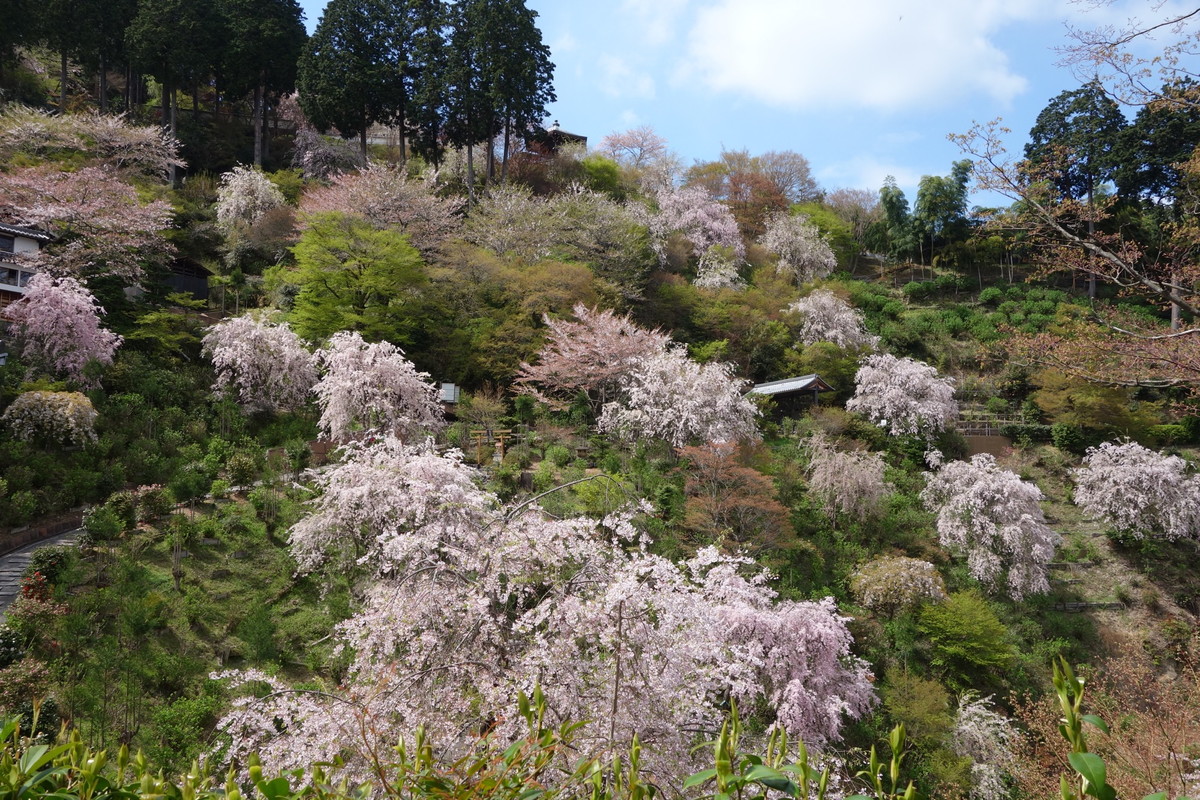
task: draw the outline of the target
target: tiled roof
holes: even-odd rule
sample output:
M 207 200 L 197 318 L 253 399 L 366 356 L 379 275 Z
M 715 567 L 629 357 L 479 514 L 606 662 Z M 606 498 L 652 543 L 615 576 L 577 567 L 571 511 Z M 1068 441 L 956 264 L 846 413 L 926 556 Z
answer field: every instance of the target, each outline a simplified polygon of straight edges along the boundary
M 810 374 L 805 376 L 795 377 L 756 385 L 749 391 L 756 394 L 769 395 L 783 394 L 800 391 L 833 391 L 831 387 L 816 374 Z

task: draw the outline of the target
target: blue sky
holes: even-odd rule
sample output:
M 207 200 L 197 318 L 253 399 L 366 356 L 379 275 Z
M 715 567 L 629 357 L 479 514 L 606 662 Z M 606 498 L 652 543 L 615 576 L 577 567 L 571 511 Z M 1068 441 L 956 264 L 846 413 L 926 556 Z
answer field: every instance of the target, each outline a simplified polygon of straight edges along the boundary
M 664 137 L 685 165 L 718 158 L 723 148 L 755 153 L 789 149 L 808 157 L 818 182 L 826 189 L 845 187 L 877 190 L 886 175 L 893 175 L 912 202 L 921 175 L 949 173 L 951 162 L 964 156 L 945 136 L 999 116 L 1013 132 L 1009 149 L 1019 152 L 1039 112 L 1057 93 L 1080 86 L 1080 78 L 1058 63 L 1057 48 L 1068 43 L 1067 26 L 1092 27 L 1157 16 L 1150 0 L 739 0 L 527 0 L 552 51 L 557 98 L 546 121 L 558 120 L 564 129 L 588 136 L 593 147 L 608 133 L 648 124 Z M 311 32 L 325 0 L 303 0 Z

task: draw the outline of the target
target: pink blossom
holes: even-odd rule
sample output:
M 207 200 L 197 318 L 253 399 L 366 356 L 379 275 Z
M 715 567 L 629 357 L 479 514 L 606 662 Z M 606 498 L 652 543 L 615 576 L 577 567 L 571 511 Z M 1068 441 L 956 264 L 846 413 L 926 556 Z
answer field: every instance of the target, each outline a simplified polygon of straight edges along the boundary
M 729 208 L 718 201 L 702 186 L 686 188 L 672 188 L 656 194 L 657 210 L 648 213 L 647 220 L 653 248 L 662 261 L 666 256 L 666 243 L 671 233 L 681 233 L 691 244 L 694 257 L 701 257 L 713 246 L 729 248 L 738 261 L 745 257 L 745 248 L 735 219 Z
M 548 330 L 547 341 L 538 354 L 536 365 L 522 363 L 516 383 L 519 389 L 556 408 L 564 408 L 582 392 L 586 393 L 594 411 L 598 411 L 608 400 L 618 395 L 622 381 L 645 359 L 664 351 L 671 339 L 664 332 L 642 329 L 627 316 L 618 315 L 609 310 L 590 309 L 578 303 L 573 309 L 577 322 L 555 319 L 546 314 L 543 318 Z
M 38 273 L 30 279 L 25 296 L 5 310 L 6 316 L 11 320 L 22 358 L 76 381 L 85 381 L 84 368 L 92 361 L 110 365 L 122 338 L 100 326 L 100 316 L 105 312 L 92 294 L 76 280 L 68 277 L 56 278 Z
M 284 323 L 275 324 L 250 314 L 221 321 L 208 330 L 203 339 L 203 351 L 212 361 L 218 378 L 212 388 L 218 392 L 229 389 L 235 392 L 241 405 L 251 411 L 295 410 L 303 407 L 317 380 L 316 370 L 313 358 L 299 337 Z
M 997 586 L 1003 575 L 1009 595 L 1018 601 L 1028 594 L 1048 592 L 1047 568 L 1062 537 L 1047 526 L 1040 505 L 1042 493 L 1035 485 L 998 466 L 993 455 L 980 453 L 967 462 L 951 461 L 929 477 L 921 496 L 927 508 L 937 514 L 936 524 L 941 544 L 956 553 L 965 556 L 972 576 L 986 585 Z
M 231 736 L 230 758 L 258 751 L 270 771 L 298 767 L 340 756 L 351 781 L 370 777 L 373 755 L 424 724 L 450 761 L 474 745 L 473 731 L 486 724 L 502 739 L 523 736 L 523 722 L 509 714 L 515 693 L 543 686 L 551 719 L 592 720 L 575 739 L 578 757 L 603 759 L 627 751 L 633 735 L 643 742 L 645 767 L 664 780 L 677 780 L 696 766 L 691 749 L 697 735 L 713 735 L 724 715 L 723 697 L 763 706 L 777 723 L 816 747 L 836 740 L 846 719 L 860 716 L 875 702 L 864 663 L 850 653 L 851 636 L 832 602 L 780 602 L 748 559 L 706 548 L 681 565 L 652 554 L 635 523 L 638 506 L 602 519 L 553 519 L 529 504 L 503 508 L 493 496 L 476 488 L 460 457 L 387 439 L 351 447 L 344 463 L 320 479 L 324 492 L 310 517 L 292 528 L 292 545 L 303 570 L 337 557 L 334 568 L 358 578 L 364 599 L 363 609 L 338 627 L 337 637 L 352 659 L 343 686 L 322 695 L 291 692 L 281 682 L 253 672 L 232 679 L 264 684 L 275 690 L 263 699 L 242 699 L 219 726 Z
M 422 432 L 435 432 L 446 424 L 436 389 L 428 380 L 428 373 L 418 372 L 399 347 L 387 342 L 366 343 L 357 332 L 342 331 L 331 336 L 327 347 L 316 354 L 317 364 L 323 375 L 314 387 L 322 413 L 318 424 L 328 438 L 342 438 L 356 430 L 377 429 L 396 435 L 412 436 Z

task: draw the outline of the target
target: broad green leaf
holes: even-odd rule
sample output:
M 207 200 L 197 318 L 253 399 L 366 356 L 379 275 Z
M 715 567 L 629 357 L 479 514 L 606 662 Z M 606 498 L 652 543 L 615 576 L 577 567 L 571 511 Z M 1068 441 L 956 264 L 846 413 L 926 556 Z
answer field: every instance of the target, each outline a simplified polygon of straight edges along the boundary
M 710 768 L 696 773 L 688 777 L 684 782 L 682 788 L 686 790 L 695 786 L 700 785 L 712 779 L 716 776 L 717 772 L 715 768 Z
M 1082 720 L 1087 722 L 1094 726 L 1106 734 L 1110 732 L 1108 727 L 1104 720 L 1096 715 L 1090 714 L 1086 714 L 1081 717 Z
M 799 793 L 796 785 L 782 773 L 764 765 L 754 765 L 744 773 L 748 780 L 756 781 L 772 789 L 786 793 L 793 797 Z
M 1106 784 L 1106 768 L 1102 759 L 1094 753 L 1069 753 L 1068 760 L 1073 769 L 1093 784 L 1100 785 Z

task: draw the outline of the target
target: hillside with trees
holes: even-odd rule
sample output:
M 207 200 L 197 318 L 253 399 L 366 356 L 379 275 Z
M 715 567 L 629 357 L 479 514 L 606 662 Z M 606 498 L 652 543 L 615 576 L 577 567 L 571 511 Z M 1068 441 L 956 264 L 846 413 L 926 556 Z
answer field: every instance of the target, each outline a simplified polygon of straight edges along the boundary
M 0 794 L 6 797 L 594 797 L 1116 798 L 1200 796 L 1200 328 L 1196 328 L 1200 98 L 1187 76 L 1168 74 L 1131 122 L 1114 105 L 1112 81 L 1070 87 L 1046 106 L 1020 155 L 1003 151 L 998 121 L 955 136 L 964 157 L 921 181 L 912 202 L 891 178 L 880 187 L 821 187 L 800 152 L 731 150 L 686 167 L 651 126 L 612 132 L 589 150 L 541 127 L 554 73 L 534 15 L 521 1 L 333 0 L 308 38 L 295 2 L 48 4 L 44 20 L 0 30 L 0 277 L 6 359 L 0 367 L 0 552 L 29 527 L 82 513 L 77 545 L 40 549 L 0 627 Z M 817 375 L 828 390 L 777 393 L 783 380 Z M 969 207 L 973 187 L 1009 197 L 1007 207 Z M 1082 31 L 1077 58 L 1113 58 Z M 84 34 L 61 15 L 100 20 Z

